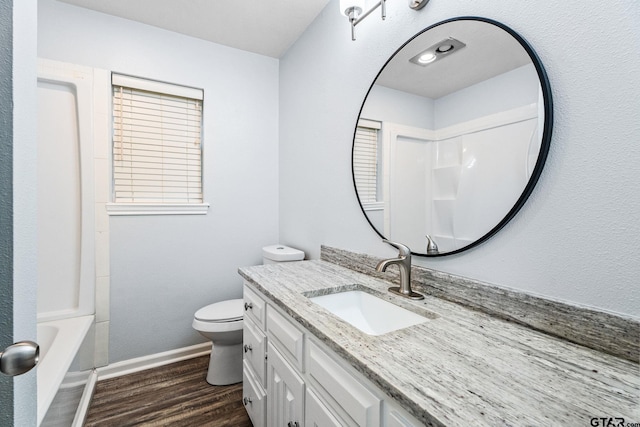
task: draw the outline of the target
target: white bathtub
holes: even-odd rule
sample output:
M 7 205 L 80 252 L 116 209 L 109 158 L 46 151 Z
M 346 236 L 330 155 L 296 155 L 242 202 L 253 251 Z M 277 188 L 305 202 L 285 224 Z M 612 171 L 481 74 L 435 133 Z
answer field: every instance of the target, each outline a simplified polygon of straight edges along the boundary
M 40 346 L 40 358 L 37 368 L 37 411 L 38 425 L 40 425 L 74 359 L 90 328 L 94 321 L 94 315 L 71 318 L 38 323 L 37 328 L 37 340 Z

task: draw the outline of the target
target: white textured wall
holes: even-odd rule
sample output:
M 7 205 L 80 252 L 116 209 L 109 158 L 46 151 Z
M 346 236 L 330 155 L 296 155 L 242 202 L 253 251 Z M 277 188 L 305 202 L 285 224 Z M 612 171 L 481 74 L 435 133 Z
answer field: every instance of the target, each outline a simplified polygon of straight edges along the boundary
M 488 242 L 465 253 L 437 259 L 413 258 L 417 264 L 556 299 L 636 316 L 640 315 L 640 291 L 637 284 L 640 273 L 640 145 L 637 140 L 640 133 L 640 31 L 640 10 L 635 0 L 619 0 L 611 2 L 587 2 L 579 0 L 534 2 L 522 0 L 511 1 L 507 8 L 504 1 L 433 0 L 419 13 L 408 8 L 406 1 L 388 1 L 388 19 L 382 22 L 376 12 L 356 27 L 357 41 L 351 42 L 347 20 L 338 13 L 338 0 L 333 1 L 280 61 L 280 240 L 318 257 L 321 244 L 382 256 L 394 256 L 394 250 L 385 246 L 365 220 L 358 205 L 352 184 L 350 160 L 353 130 L 364 95 L 383 64 L 399 45 L 426 26 L 457 16 L 481 16 L 504 22 L 525 37 L 534 47 L 544 63 L 551 82 L 555 107 L 555 126 L 548 160 L 536 190 L 516 218 Z
M 198 308 L 217 301 L 240 297 L 242 282 L 237 267 L 261 263 L 261 246 L 278 242 L 278 63 L 275 59 L 222 46 L 50 0 L 39 0 L 38 53 L 40 57 L 110 70 L 204 89 L 204 198 L 211 206 L 206 216 L 110 217 L 111 308 L 110 313 L 110 363 L 177 348 L 204 341 L 191 327 L 192 316 Z

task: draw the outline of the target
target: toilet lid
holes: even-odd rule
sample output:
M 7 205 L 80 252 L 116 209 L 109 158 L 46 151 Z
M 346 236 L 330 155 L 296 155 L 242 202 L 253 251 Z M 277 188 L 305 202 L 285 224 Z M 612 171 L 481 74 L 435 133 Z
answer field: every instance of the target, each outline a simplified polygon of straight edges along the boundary
M 243 318 L 243 299 L 236 299 L 232 300 L 228 300 L 208 305 L 200 309 L 195 313 L 195 317 L 197 320 L 211 322 L 226 322 L 240 320 Z

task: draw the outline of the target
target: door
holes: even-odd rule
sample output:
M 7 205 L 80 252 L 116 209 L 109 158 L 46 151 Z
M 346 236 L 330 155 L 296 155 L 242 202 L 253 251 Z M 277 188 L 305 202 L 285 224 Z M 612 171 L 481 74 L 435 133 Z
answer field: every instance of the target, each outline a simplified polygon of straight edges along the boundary
M 12 274 L 12 270 L 8 264 L 15 264 L 11 258 L 7 258 L 4 254 L 11 251 L 11 245 L 9 248 L 3 247 L 0 266 L 1 274 L 0 300 L 2 300 L 2 308 L 0 314 L 0 425 L 6 426 L 35 424 L 36 406 L 36 372 L 35 367 L 39 357 L 39 349 L 35 341 L 35 332 L 28 334 L 25 327 L 32 323 L 35 327 L 35 305 L 24 303 L 21 293 L 13 294 L 13 285 L 21 274 Z M 9 344 L 15 340 L 14 336 L 28 336 L 33 336 L 32 340 L 27 340 Z M 8 227 L 3 227 L 3 234 Z M 25 306 L 33 309 L 24 310 Z M 33 419 L 33 423 L 28 422 Z
M 37 237 L 35 230 L 37 224 L 35 182 L 37 94 L 36 90 L 37 68 L 36 57 L 37 53 L 37 0 L 0 0 L 0 49 L 4 52 L 12 52 L 0 66 L 0 144 L 0 351 L 14 342 L 21 340 L 36 340 L 36 333 Z M 32 370 L 24 375 L 11 377 L 0 374 L 0 426 L 28 426 L 36 424 L 36 371 Z

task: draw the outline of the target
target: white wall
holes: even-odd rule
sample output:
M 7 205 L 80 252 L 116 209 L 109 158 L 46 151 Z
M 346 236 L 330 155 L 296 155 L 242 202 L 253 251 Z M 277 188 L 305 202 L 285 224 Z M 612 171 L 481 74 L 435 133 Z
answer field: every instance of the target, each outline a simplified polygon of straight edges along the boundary
M 194 312 L 205 304 L 241 296 L 241 279 L 237 273 L 237 267 L 261 263 L 261 246 L 278 242 L 278 60 L 226 47 L 50 0 L 38 0 L 38 53 L 40 57 L 120 72 L 204 89 L 204 198 L 211 206 L 206 216 L 110 217 L 110 256 L 111 278 L 110 363 L 194 344 L 204 340 L 190 327 Z
M 530 104 L 537 103 L 540 90 L 537 73 L 533 64 L 522 66 L 437 99 L 434 103 L 434 129 L 440 129 L 489 115 L 503 112 L 517 107 L 521 107 Z
M 357 41 L 350 41 L 348 21 L 338 13 L 338 0 L 333 1 L 280 61 L 280 239 L 318 257 L 321 244 L 382 256 L 393 256 L 396 252 L 382 243 L 361 214 L 352 184 L 350 159 L 353 130 L 363 98 L 380 68 L 403 42 L 427 26 L 451 17 L 476 15 L 498 20 L 513 28 L 533 45 L 549 73 L 555 105 L 555 127 L 549 157 L 536 190 L 516 218 L 488 242 L 462 254 L 436 259 L 414 257 L 417 264 L 548 297 L 636 316 L 640 315 L 640 295 L 637 285 L 640 274 L 640 179 L 639 110 L 640 86 L 637 82 L 640 69 L 638 26 L 640 11 L 635 1 L 621 0 L 603 3 L 574 0 L 534 2 L 517 0 L 504 7 L 504 1 L 432 1 L 419 13 L 408 8 L 405 1 L 389 2 L 386 22 L 375 12 L 356 28 Z
M 362 118 L 374 120 L 391 122 L 421 128 L 430 129 L 434 129 L 434 102 L 432 99 L 408 93 L 378 85 L 374 85 L 368 95 L 367 100 L 362 109 Z
M 440 129 L 488 115 L 502 112 L 517 107 L 538 102 L 539 85 L 537 85 L 538 77 L 534 66 L 530 63 L 437 99 L 428 98 L 392 89 L 378 85 L 374 85 L 368 95 L 361 114 L 362 118 L 389 122 L 428 129 Z

